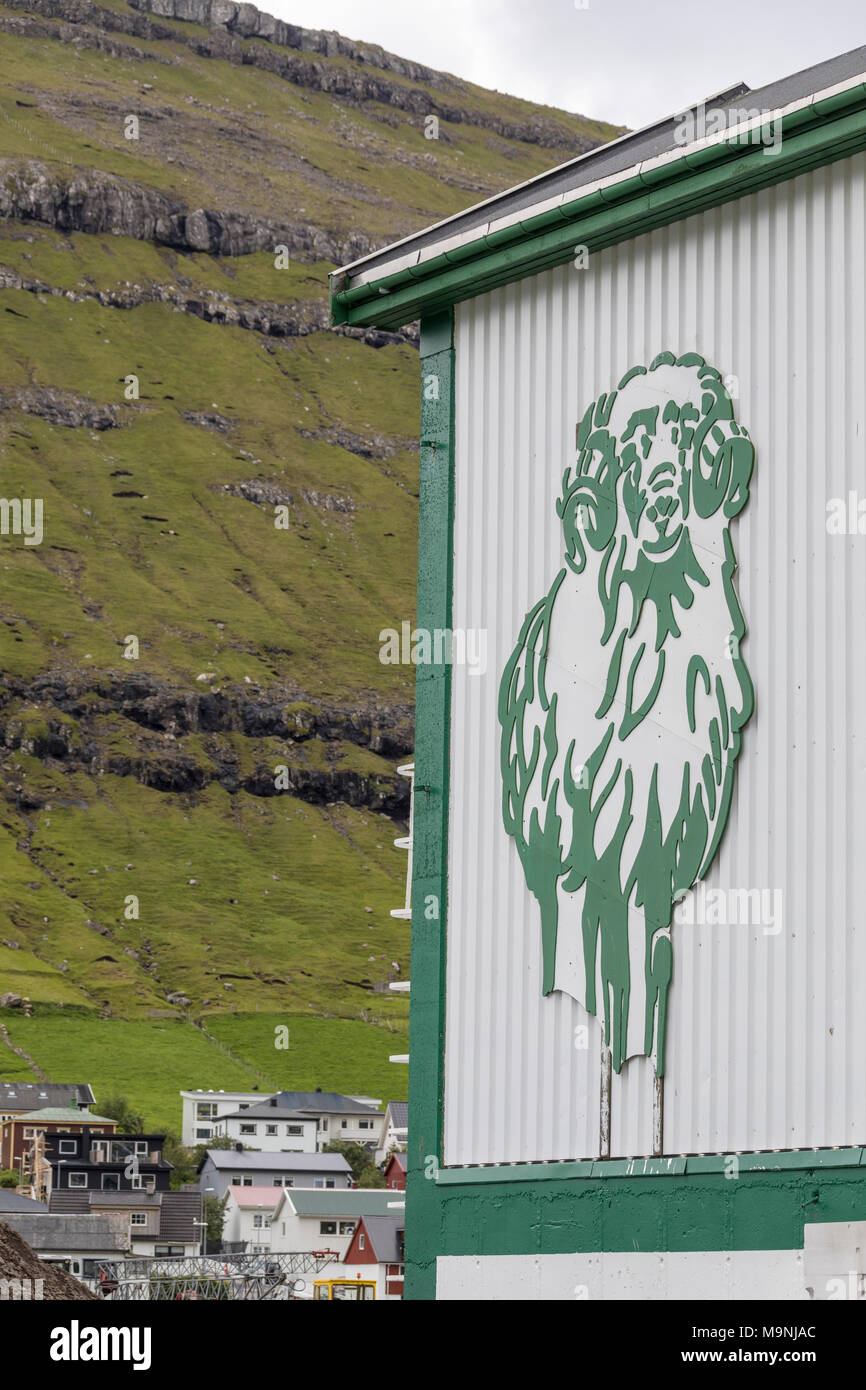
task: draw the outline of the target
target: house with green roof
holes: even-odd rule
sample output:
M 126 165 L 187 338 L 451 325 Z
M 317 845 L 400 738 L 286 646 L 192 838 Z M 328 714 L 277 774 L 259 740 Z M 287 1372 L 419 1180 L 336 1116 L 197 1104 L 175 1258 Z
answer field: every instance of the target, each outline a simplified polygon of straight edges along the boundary
M 368 1189 L 328 1190 L 291 1188 L 282 1190 L 271 1221 L 271 1251 L 276 1252 L 308 1252 L 326 1250 L 334 1252 L 334 1267 L 330 1265 L 319 1273 L 320 1278 L 342 1278 L 342 1263 L 361 1218 L 387 1216 L 397 1196 L 387 1189 Z

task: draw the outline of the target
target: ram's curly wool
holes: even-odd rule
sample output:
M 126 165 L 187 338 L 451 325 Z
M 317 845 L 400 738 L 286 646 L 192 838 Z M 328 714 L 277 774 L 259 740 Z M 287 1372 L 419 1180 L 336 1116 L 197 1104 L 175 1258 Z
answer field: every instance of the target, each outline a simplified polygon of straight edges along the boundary
M 753 687 L 739 647 L 746 628 L 733 581 L 736 561 L 728 525 L 747 503 L 755 452 L 721 376 L 698 355 L 663 352 L 647 368 L 637 367 L 586 409 L 578 429 L 576 461 L 565 473 L 557 510 L 563 527 L 565 562 L 547 594 L 528 613 L 499 685 L 504 827 L 516 842 L 528 886 L 540 905 L 544 994 L 563 989 L 595 1014 L 601 1006 L 614 1069 L 635 1054 L 654 1055 L 658 1074 L 663 1074 L 668 990 L 673 972 L 672 906 L 709 869 L 729 815 L 743 727 L 753 711 Z

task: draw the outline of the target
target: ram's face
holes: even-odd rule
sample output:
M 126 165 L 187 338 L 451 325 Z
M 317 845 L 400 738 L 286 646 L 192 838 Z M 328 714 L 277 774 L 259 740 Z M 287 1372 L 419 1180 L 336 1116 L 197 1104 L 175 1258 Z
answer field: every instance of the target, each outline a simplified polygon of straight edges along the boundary
M 690 465 L 695 426 L 701 417 L 692 401 L 668 401 L 639 407 L 631 412 L 619 437 L 619 459 L 623 474 L 620 481 L 620 529 L 626 537 L 628 550 L 640 548 L 650 560 L 668 558 L 679 543 L 689 514 L 691 472 Z
M 698 365 L 661 362 L 649 371 L 631 375 L 612 397 L 601 396 L 586 410 L 577 431 L 578 461 L 563 477 L 563 492 L 557 508 L 562 520 L 567 562 L 580 574 L 589 551 L 602 552 L 615 540 L 615 567 L 620 571 L 641 572 L 643 584 L 648 565 L 689 565 L 694 546 L 720 551 L 724 525 L 745 506 L 755 452 L 747 434 L 734 421 L 732 404 L 717 373 L 698 371 L 703 359 L 696 359 Z

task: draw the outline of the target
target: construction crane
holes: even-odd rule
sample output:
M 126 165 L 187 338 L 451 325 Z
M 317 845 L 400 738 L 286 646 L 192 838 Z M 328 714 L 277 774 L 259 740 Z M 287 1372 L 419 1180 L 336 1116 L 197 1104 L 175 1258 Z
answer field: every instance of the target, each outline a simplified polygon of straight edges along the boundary
M 303 1274 L 317 1274 L 336 1257 L 332 1251 L 255 1254 L 234 1254 L 182 1257 L 146 1257 L 100 1262 L 97 1269 L 97 1287 L 103 1298 L 112 1301 L 169 1301 L 173 1300 L 234 1301 L 283 1301 L 300 1297 L 307 1286 Z

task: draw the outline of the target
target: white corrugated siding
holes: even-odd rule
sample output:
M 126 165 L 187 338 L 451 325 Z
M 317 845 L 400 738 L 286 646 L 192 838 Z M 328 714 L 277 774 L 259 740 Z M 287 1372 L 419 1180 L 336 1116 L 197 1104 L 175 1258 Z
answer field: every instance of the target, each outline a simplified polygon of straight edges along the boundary
M 457 310 L 456 469 L 454 627 L 488 630 L 488 669 L 483 677 L 454 668 L 447 959 L 445 1161 L 450 1164 L 574 1158 L 599 1154 L 600 1029 L 570 997 L 541 997 L 539 913 L 501 820 L 496 701 L 499 677 L 528 608 L 546 592 L 561 563 L 561 533 L 554 506 L 563 470 L 573 455 L 575 425 L 587 404 L 636 363 L 647 364 L 660 350 L 695 351 L 738 382 L 737 419 L 751 432 L 757 455 L 749 505 L 733 526 L 740 596 L 749 634 L 743 649 L 756 687 L 756 712 L 745 732 L 729 826 L 706 886 L 782 889 L 785 920 L 776 937 L 756 927 L 675 926 L 664 1100 L 664 1150 L 669 1153 L 866 1143 L 866 1009 L 861 994 L 866 969 L 866 537 L 827 536 L 826 502 L 854 490 L 866 497 L 866 275 L 866 155 L 860 155 L 595 255 L 586 271 L 564 266 L 460 305 Z M 612 1084 L 611 1154 L 652 1153 L 652 1066 L 636 1058 Z M 589 1023 L 589 1049 L 575 1048 L 575 1026 Z

